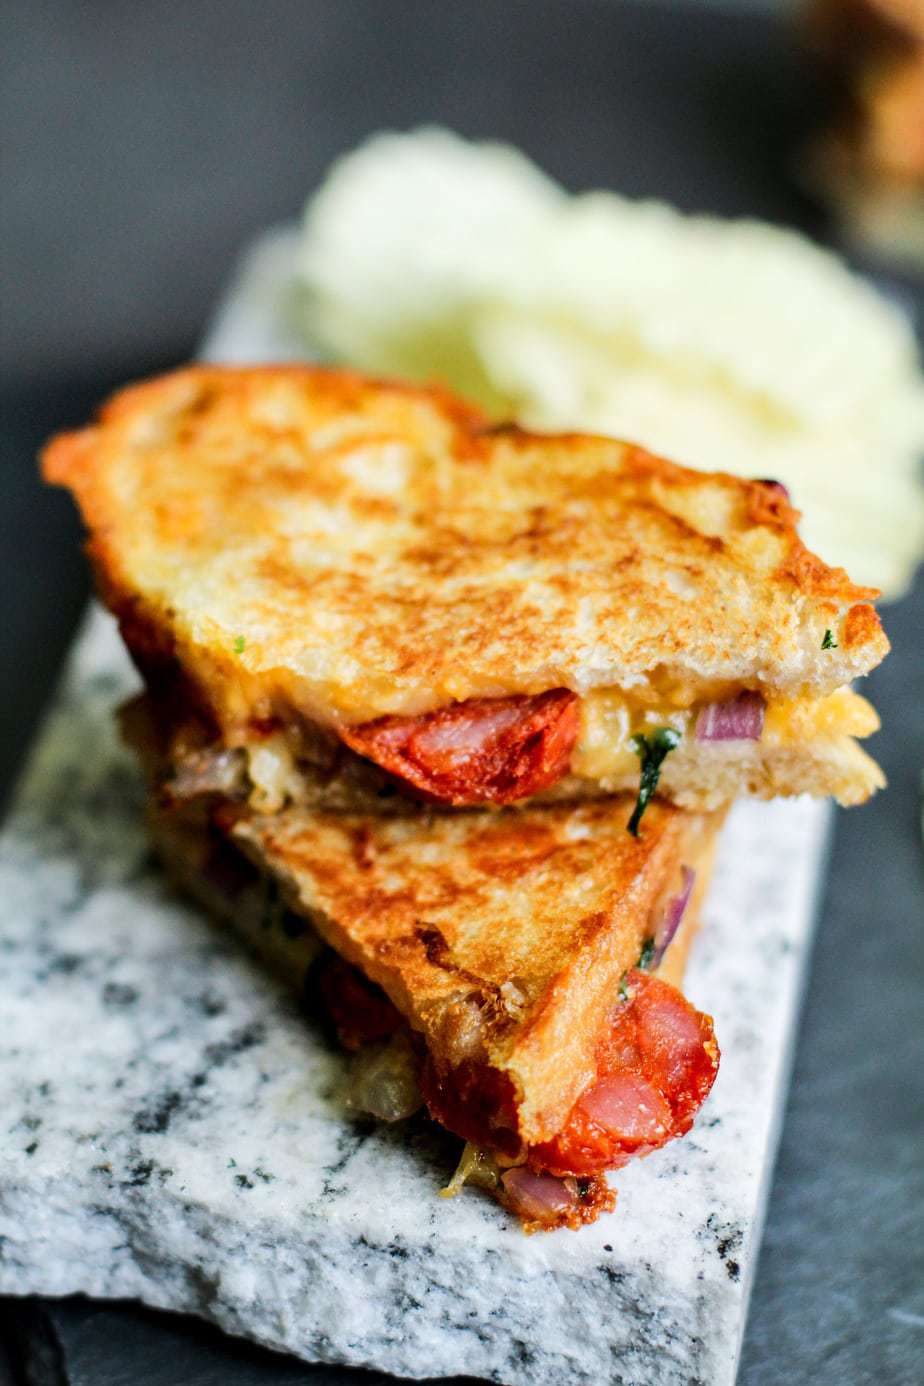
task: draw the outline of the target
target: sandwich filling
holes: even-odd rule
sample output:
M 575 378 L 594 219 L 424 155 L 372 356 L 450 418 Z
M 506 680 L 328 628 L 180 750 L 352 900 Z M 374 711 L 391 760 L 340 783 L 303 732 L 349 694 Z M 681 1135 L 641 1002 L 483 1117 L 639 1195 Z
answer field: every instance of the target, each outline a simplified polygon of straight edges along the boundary
M 470 1179 L 485 1188 L 519 1216 L 529 1231 L 586 1224 L 616 1204 L 604 1175 L 646 1155 L 687 1132 L 714 1082 L 720 1057 L 710 1017 L 696 1010 L 676 988 L 649 971 L 656 954 L 648 947 L 637 967 L 627 973 L 598 1044 L 596 1073 L 572 1107 L 560 1131 L 547 1141 L 526 1145 L 515 1139 L 516 1115 L 512 1089 L 501 1073 L 473 1063 L 441 1076 L 431 1057 L 407 1043 L 403 1018 L 380 991 L 338 958 L 325 969 L 321 992 L 342 1044 L 359 1055 L 352 1089 L 354 1106 L 386 1118 L 406 1117 L 423 1100 L 430 1116 L 467 1143 L 458 1174 L 443 1193 L 454 1194 Z
M 462 806 L 490 803 L 509 803 L 531 797 L 554 785 L 568 773 L 580 729 L 580 700 L 567 689 L 556 689 L 540 695 L 474 700 L 414 718 L 386 717 L 340 733 L 343 740 L 353 751 L 379 765 L 402 785 L 428 800 Z
M 875 764 L 855 743 L 879 727 L 877 713 L 865 699 L 846 686 L 822 697 L 783 698 L 724 685 L 697 689 L 674 685 L 668 692 L 603 688 L 581 696 L 562 687 L 539 694 L 468 700 L 413 717 L 389 716 L 331 731 L 290 713 L 253 719 L 222 733 L 208 715 L 194 716 L 195 696 L 154 698 L 153 712 L 169 750 L 168 795 L 181 800 L 216 791 L 245 800 L 261 811 L 273 811 L 288 803 L 381 808 L 391 793 L 433 804 L 460 807 L 520 803 L 539 797 L 580 799 L 599 793 L 626 792 L 639 785 L 646 740 L 668 727 L 675 755 L 665 763 L 661 790 L 685 808 L 714 808 L 743 791 L 765 796 L 782 792 L 833 793 L 843 803 L 859 802 L 885 781 Z M 792 774 L 792 757 L 801 757 L 801 775 Z M 160 676 L 148 680 L 156 688 L 164 684 Z
M 697 743 L 759 742 L 779 746 L 833 737 L 867 736 L 878 728 L 878 718 L 871 704 L 847 687 L 821 698 L 767 699 L 761 691 L 715 688 L 711 698 L 701 690 L 674 687 L 674 701 L 619 689 L 595 690 L 581 698 L 565 688 L 534 695 L 472 700 L 416 717 L 387 717 L 340 731 L 343 743 L 390 774 L 404 787 L 426 799 L 458 806 L 513 802 L 543 793 L 570 774 L 584 780 L 605 781 L 629 775 L 637 768 L 637 738 L 665 725 Z

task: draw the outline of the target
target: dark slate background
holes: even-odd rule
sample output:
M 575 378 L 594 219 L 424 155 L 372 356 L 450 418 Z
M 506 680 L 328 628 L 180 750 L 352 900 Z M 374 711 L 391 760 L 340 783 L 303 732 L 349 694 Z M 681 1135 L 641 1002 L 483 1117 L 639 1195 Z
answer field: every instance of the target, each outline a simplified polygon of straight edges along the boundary
M 87 593 L 75 519 L 64 495 L 40 490 L 34 476 L 34 450 L 50 431 L 83 422 L 99 397 L 129 377 L 160 370 L 189 357 L 237 252 L 266 224 L 293 216 L 333 156 L 377 128 L 440 120 L 467 134 L 511 138 L 569 186 L 604 185 L 668 197 L 685 208 L 753 214 L 799 226 L 824 240 L 830 228 L 792 180 L 793 154 L 822 100 L 781 22 L 699 6 L 607 0 L 273 0 L 191 3 L 187 0 L 6 0 L 0 48 L 4 174 L 0 195 L 2 532 L 0 583 L 0 788 L 7 791 L 44 705 Z M 811 1382 L 816 1386 L 907 1386 L 921 1379 L 924 1341 L 924 860 L 920 838 L 920 777 L 924 759 L 924 580 L 912 596 L 885 613 L 895 652 L 869 683 L 886 727 L 874 745 L 892 785 L 870 805 L 839 817 L 743 1358 L 740 1386 Z M 335 1386 L 386 1379 L 280 1359 L 184 1319 L 123 1306 L 13 1299 L 0 1302 L 0 1381 L 35 1386 Z M 924 313 L 923 286 L 884 277 Z

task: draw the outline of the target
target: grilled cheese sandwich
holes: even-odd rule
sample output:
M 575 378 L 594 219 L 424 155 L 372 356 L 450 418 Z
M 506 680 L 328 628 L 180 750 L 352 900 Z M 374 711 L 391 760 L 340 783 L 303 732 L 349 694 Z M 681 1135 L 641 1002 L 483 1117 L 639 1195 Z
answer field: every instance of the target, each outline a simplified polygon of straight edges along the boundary
M 875 595 L 807 552 L 796 533 L 797 513 L 778 484 L 692 472 L 610 439 L 498 429 L 443 391 L 384 384 L 345 372 L 290 366 L 259 369 L 195 367 L 128 389 L 109 403 L 96 426 L 55 439 L 44 456 L 46 477 L 72 487 L 84 511 L 100 586 L 146 679 L 175 763 L 239 751 L 240 792 L 261 801 L 368 809 L 394 788 L 430 803 L 461 806 L 625 791 L 638 777 L 638 738 L 661 726 L 681 733 L 663 768 L 661 790 L 686 807 L 709 809 L 740 792 L 833 794 L 845 803 L 860 802 L 884 781 L 853 739 L 875 729 L 875 714 L 845 685 L 880 661 L 888 646 L 871 601 Z M 743 697 L 759 698 L 764 716 L 742 730 L 721 711 Z M 718 716 L 722 736 L 700 731 Z
M 624 831 L 632 800 L 625 797 L 578 805 L 551 805 L 503 812 L 372 817 L 291 809 L 265 818 L 229 803 L 206 812 L 200 803 L 174 812 L 153 801 L 153 835 L 173 875 L 217 916 L 234 924 L 295 988 L 317 994 L 355 1060 L 347 1099 L 354 1108 L 386 1120 L 404 1119 L 424 1104 L 432 1116 L 469 1144 L 453 1192 L 466 1177 L 478 1182 L 521 1218 L 528 1229 L 584 1225 L 614 1204 L 605 1173 L 685 1132 L 711 1087 L 720 1059 L 710 1020 L 695 1011 L 677 990 L 707 885 L 720 815 L 692 815 L 657 803 L 636 840 Z

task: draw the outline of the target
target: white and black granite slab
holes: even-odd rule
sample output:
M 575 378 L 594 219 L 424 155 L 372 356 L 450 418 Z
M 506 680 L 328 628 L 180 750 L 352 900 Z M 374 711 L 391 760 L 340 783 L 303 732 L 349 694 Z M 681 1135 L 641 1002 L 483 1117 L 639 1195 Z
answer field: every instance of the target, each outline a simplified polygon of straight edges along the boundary
M 713 1095 L 691 1137 L 621 1173 L 617 1213 L 581 1233 L 525 1238 L 497 1207 L 472 1192 L 447 1205 L 435 1192 L 453 1166 L 453 1146 L 421 1120 L 394 1131 L 350 1123 L 333 1100 L 341 1063 L 291 1001 L 225 937 L 169 892 L 148 852 L 140 820 L 141 788 L 132 760 L 116 743 L 111 714 L 129 679 L 108 617 L 93 614 L 15 808 L 0 851 L 0 1120 L 0 1291 L 126 1297 L 203 1314 L 227 1329 L 314 1359 L 366 1363 L 405 1375 L 473 1374 L 508 1383 L 731 1382 L 755 1250 L 827 815 L 816 804 L 739 805 L 727 826 L 706 931 L 696 945 L 688 990 L 714 1013 L 725 1058 Z
M 448 1204 L 435 1193 L 454 1165 L 455 1144 L 420 1119 L 394 1131 L 350 1122 L 335 1101 L 342 1062 L 288 997 L 225 937 L 169 892 L 148 853 L 140 820 L 141 786 L 131 758 L 117 743 L 111 713 L 132 681 L 109 619 L 96 612 L 84 632 L 0 844 L 0 1292 L 130 1297 L 203 1315 L 228 1330 L 313 1360 L 371 1365 L 405 1376 L 475 1375 L 514 1386 L 701 1383 L 716 1386 L 732 1382 L 785 1086 L 789 1052 L 829 819 L 827 808 L 808 802 L 738 805 L 727 823 L 705 929 L 694 949 L 687 990 L 715 1019 L 724 1059 L 715 1088 L 691 1137 L 619 1173 L 617 1211 L 587 1230 L 526 1238 L 498 1207 L 472 1192 Z M 276 354 L 267 295 L 286 271 L 285 237 L 259 249 L 260 292 L 235 298 L 259 306 L 261 342 L 248 339 L 250 312 L 227 309 L 211 354 Z

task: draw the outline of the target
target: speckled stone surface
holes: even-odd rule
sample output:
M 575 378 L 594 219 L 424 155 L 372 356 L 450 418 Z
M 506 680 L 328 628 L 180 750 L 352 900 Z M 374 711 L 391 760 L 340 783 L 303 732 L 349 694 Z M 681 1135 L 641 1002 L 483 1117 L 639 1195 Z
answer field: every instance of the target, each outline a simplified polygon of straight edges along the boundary
M 617 1211 L 588 1230 L 526 1238 L 493 1203 L 472 1192 L 448 1204 L 435 1194 L 454 1166 L 454 1144 L 418 1119 L 393 1131 L 349 1122 L 334 1099 L 342 1062 L 287 996 L 225 937 L 168 891 L 148 852 L 140 820 L 142 790 L 132 759 L 117 743 L 111 713 L 131 680 L 108 618 L 96 613 L 84 634 L 12 815 L 0 852 L 0 1121 L 0 1291 L 126 1297 L 203 1314 L 227 1329 L 314 1359 L 369 1364 L 403 1375 L 474 1374 L 505 1383 L 728 1383 L 732 1378 L 778 1115 L 827 813 L 812 803 L 737 806 L 726 828 L 705 931 L 695 945 L 687 990 L 715 1015 L 724 1061 L 713 1093 L 692 1136 L 619 1173 Z
M 142 787 L 131 757 L 118 745 L 111 713 L 133 681 L 109 620 L 96 612 L 84 633 L 0 844 L 0 1292 L 130 1297 L 203 1315 L 228 1330 L 315 1360 L 371 1365 L 405 1376 L 474 1375 L 515 1386 L 599 1386 L 603 1383 L 724 1386 L 732 1382 L 784 1091 L 790 1044 L 829 819 L 826 807 L 806 802 L 737 805 L 726 826 L 704 931 L 694 947 L 686 990 L 715 1017 L 724 1063 L 692 1135 L 617 1175 L 618 1209 L 589 1229 L 526 1238 L 497 1206 L 472 1191 L 447 1204 L 436 1195 L 454 1166 L 458 1145 L 420 1118 L 392 1130 L 349 1121 L 336 1101 L 343 1063 L 290 998 L 227 938 L 169 892 L 147 849 L 141 822 Z M 209 354 L 227 359 L 292 354 L 272 307 L 287 262 L 285 236 L 263 243 L 210 339 Z

